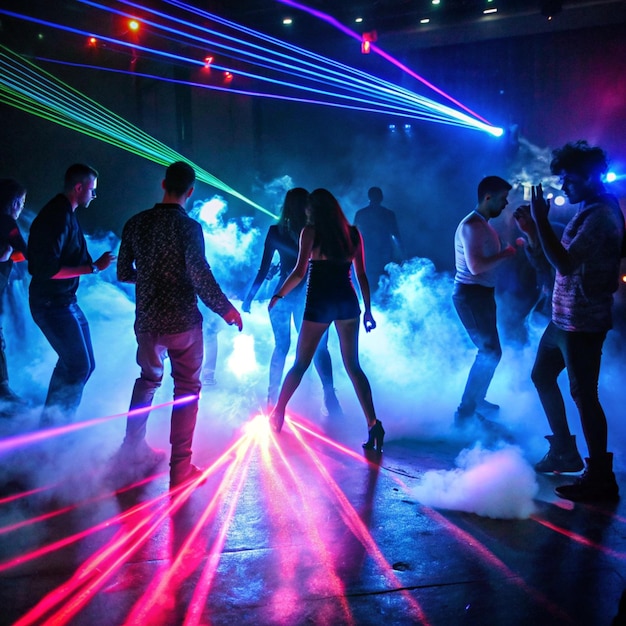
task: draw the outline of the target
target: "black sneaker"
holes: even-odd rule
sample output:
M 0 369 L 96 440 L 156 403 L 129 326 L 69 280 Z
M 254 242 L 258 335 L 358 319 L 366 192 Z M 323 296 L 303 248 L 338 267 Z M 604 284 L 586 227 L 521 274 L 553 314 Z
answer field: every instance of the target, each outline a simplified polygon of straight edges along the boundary
M 601 481 L 589 479 L 587 474 L 584 474 L 572 484 L 563 485 L 555 489 L 556 494 L 565 499 L 578 502 L 615 502 L 619 500 L 619 489 L 614 477 L 611 481 L 610 477 Z
M 584 463 L 578 451 L 570 452 L 562 454 L 555 453 L 551 448 L 546 455 L 538 462 L 534 465 L 535 471 L 542 473 L 575 473 L 584 470 Z
M 545 437 L 550 446 L 548 453 L 535 465 L 535 471 L 542 473 L 565 473 L 578 472 L 584 470 L 584 463 L 578 451 L 576 443 L 576 439 L 574 435 L 563 438 L 559 438 L 554 435 L 549 435 Z
M 605 453 L 586 459 L 586 468 L 583 474 L 572 484 L 556 487 L 555 492 L 561 497 L 572 501 L 593 502 L 616 502 L 619 498 L 619 489 L 612 469 L 613 453 Z

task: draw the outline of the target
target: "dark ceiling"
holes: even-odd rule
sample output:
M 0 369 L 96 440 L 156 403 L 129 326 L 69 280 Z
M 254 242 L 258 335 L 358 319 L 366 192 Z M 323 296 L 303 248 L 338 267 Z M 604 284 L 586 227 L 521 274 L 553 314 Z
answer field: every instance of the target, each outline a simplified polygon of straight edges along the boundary
M 317 12 L 330 16 L 342 25 L 358 33 L 375 31 L 378 39 L 388 45 L 427 47 L 461 43 L 474 40 L 514 36 L 624 22 L 626 18 L 626 1 L 618 0 L 441 0 L 436 4 L 431 0 L 304 0 L 303 4 Z M 115 0 L 101 0 L 101 4 L 128 12 L 141 12 L 136 7 L 149 6 L 165 13 L 175 13 L 180 10 L 175 6 L 186 4 L 231 20 L 248 27 L 301 46 L 346 37 L 335 27 L 328 26 L 319 16 L 313 16 L 280 0 L 187 0 L 138 0 L 134 2 Z M 7 16 L 8 11 L 87 29 L 103 26 L 102 12 L 97 8 L 98 3 L 79 0 L 3 0 L 0 9 L 0 34 L 4 40 L 21 40 L 24 45 L 42 29 L 41 25 Z M 282 23 L 287 16 L 294 21 L 288 27 Z M 484 15 L 484 9 L 497 9 L 496 13 Z
M 410 38 L 416 47 L 457 43 L 459 39 L 470 40 L 581 28 L 623 22 L 626 18 L 626 1 L 618 0 L 441 0 L 435 5 L 432 0 L 303 0 L 302 4 L 314 10 L 332 17 L 345 26 L 359 33 L 375 31 L 380 39 L 398 38 L 403 39 Z M 278 0 L 219 0 L 215 2 L 203 3 L 196 0 L 200 6 L 211 6 L 217 12 L 241 23 L 269 34 L 303 43 L 321 37 L 338 36 L 339 30 L 329 28 L 318 18 L 313 18 L 302 11 Z M 282 22 L 286 16 L 295 20 L 286 28 Z M 486 16 L 483 11 L 497 9 L 495 13 Z

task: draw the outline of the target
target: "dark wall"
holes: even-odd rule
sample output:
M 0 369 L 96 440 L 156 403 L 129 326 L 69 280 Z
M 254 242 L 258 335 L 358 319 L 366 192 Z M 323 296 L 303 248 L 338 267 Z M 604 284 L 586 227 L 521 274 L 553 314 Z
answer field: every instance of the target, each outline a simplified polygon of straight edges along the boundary
M 349 217 L 367 202 L 366 190 L 374 184 L 383 188 L 386 205 L 396 211 L 409 254 L 430 257 L 442 270 L 452 270 L 452 235 L 457 222 L 474 206 L 476 182 L 485 174 L 513 175 L 512 169 L 524 166 L 505 142 L 480 132 L 413 120 L 410 132 L 389 133 L 388 124 L 404 120 L 366 113 L 219 93 L 91 70 L 54 66 L 42 62 L 41 66 L 181 153 L 232 187 L 270 210 L 278 210 L 276 197 L 266 191 L 272 182 L 288 175 L 295 185 L 330 188 L 341 200 Z M 540 148 L 555 147 L 569 140 L 584 138 L 605 147 L 616 164 L 626 164 L 626 71 L 626 44 L 623 25 L 414 51 L 403 51 L 401 60 L 495 124 L 505 127 L 518 123 L 523 138 Z M 128 216 L 160 199 L 162 167 L 127 152 L 7 106 L 0 105 L 0 174 L 20 178 L 29 189 L 28 206 L 35 211 L 59 189 L 64 169 L 73 161 L 88 161 L 101 171 L 98 200 L 80 217 L 88 230 L 111 230 L 118 233 Z M 407 80 L 379 59 L 367 59 L 354 53 L 353 62 L 430 96 L 422 86 Z M 230 200 L 230 215 L 257 215 L 259 228 L 265 228 L 270 220 L 239 200 Z M 209 197 L 215 190 L 200 184 L 195 197 Z M 616 191 L 623 196 L 625 191 L 617 184 Z

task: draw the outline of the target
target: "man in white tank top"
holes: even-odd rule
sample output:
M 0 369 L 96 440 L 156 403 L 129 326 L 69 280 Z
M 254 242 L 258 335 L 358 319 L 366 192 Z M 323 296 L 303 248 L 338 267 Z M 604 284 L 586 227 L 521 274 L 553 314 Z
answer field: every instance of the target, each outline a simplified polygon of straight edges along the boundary
M 507 196 L 512 186 L 505 180 L 496 176 L 488 176 L 478 184 L 478 203 L 475 209 L 460 222 L 455 234 L 455 260 L 456 270 L 453 295 L 453 302 L 460 319 L 470 338 L 478 350 L 475 360 L 470 370 L 461 402 L 455 414 L 455 425 L 463 427 L 483 417 L 476 411 L 485 408 L 497 410 L 498 406 L 487 402 L 485 396 L 502 354 L 496 323 L 495 276 L 497 266 L 504 260 L 515 255 L 515 247 L 501 244 L 499 235 L 489 223 L 490 219 L 500 215 L 508 203 Z

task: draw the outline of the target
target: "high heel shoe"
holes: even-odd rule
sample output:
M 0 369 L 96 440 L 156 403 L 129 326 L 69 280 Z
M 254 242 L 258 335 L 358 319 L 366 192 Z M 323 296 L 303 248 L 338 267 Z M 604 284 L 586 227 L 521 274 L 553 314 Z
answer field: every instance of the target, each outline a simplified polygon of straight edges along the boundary
M 284 414 L 278 414 L 274 408 L 271 413 L 269 419 L 272 430 L 277 434 L 281 432 L 284 422 Z
M 385 433 L 382 424 L 383 423 L 376 419 L 376 423 L 369 430 L 368 441 L 363 443 L 362 446 L 364 449 L 369 450 L 375 449 L 378 453 L 383 451 L 383 444 Z

